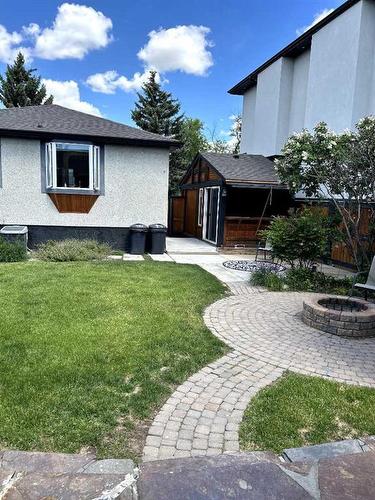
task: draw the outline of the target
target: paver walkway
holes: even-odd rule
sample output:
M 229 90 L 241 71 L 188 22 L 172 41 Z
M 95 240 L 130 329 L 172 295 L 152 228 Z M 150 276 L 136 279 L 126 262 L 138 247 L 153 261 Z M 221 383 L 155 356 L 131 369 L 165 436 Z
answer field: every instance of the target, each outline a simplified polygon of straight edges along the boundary
M 224 452 L 239 450 L 238 432 L 244 411 L 253 396 L 262 388 L 276 380 L 287 369 L 306 374 L 323 376 L 342 382 L 375 387 L 375 339 L 346 339 L 320 332 L 305 325 L 300 318 L 305 294 L 289 292 L 270 292 L 250 286 L 247 282 L 248 278 L 235 282 L 232 275 L 223 274 L 218 263 L 207 268 L 207 259 L 203 258 L 202 266 L 227 283 L 233 294 L 207 307 L 204 316 L 205 323 L 211 331 L 233 349 L 230 353 L 199 371 L 178 387 L 159 412 L 149 430 L 143 457 L 143 461 L 194 456 L 214 456 Z M 193 262 L 199 264 L 199 259 L 197 255 Z

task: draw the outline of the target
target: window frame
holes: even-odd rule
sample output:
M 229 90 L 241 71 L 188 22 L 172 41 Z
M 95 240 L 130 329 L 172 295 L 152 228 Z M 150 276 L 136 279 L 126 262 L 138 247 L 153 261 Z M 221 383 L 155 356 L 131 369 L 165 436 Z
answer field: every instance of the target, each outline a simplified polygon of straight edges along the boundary
M 42 150 L 42 190 L 47 193 L 76 194 L 103 194 L 104 174 L 103 176 L 104 148 L 88 142 L 80 141 L 58 140 L 55 140 L 41 144 Z M 63 144 L 89 147 L 89 187 L 85 188 L 79 187 L 61 187 L 57 186 L 57 145 Z
M 197 223 L 198 227 L 202 227 L 203 225 L 204 205 L 204 188 L 199 188 L 198 197 L 198 202 L 197 219 Z

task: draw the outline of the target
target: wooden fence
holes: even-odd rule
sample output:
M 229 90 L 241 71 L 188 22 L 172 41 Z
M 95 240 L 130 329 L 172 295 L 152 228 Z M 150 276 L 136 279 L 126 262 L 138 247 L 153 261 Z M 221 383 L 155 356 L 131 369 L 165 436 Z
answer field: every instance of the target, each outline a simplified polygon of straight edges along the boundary
M 348 247 L 343 243 L 338 243 L 336 244 L 332 244 L 330 258 L 331 256 L 332 261 L 348 266 L 355 266 L 354 260 Z M 361 214 L 360 226 L 359 228 L 361 236 L 365 238 L 369 235 L 371 223 L 374 223 L 375 221 L 371 220 L 373 211 L 369 208 L 363 208 Z M 375 248 L 373 248 L 371 253 L 375 253 Z M 328 209 L 324 209 L 325 212 L 328 213 Z

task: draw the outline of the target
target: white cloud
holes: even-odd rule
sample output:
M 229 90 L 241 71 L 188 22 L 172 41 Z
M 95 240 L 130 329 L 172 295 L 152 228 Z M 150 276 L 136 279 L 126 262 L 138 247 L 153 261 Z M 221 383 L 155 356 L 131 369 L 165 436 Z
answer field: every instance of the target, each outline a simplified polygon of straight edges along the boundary
M 145 64 L 147 68 L 154 69 L 161 73 L 171 71 L 181 71 L 190 74 L 201 76 L 205 75 L 209 69 L 213 64 L 212 53 L 208 50 L 213 44 L 207 39 L 207 35 L 211 32 L 209 28 L 204 26 L 183 25 L 168 29 L 160 29 L 149 33 L 149 40 L 145 46 L 138 52 L 138 56 Z
M 130 80 L 125 76 L 120 76 L 114 69 L 103 73 L 97 73 L 92 75 L 87 78 L 86 82 L 92 91 L 108 94 L 114 94 L 118 88 L 126 92 L 136 91 L 140 90 L 144 82 L 148 80 L 149 74 L 147 70 L 142 73 L 136 72 Z M 159 74 L 156 74 L 156 81 L 160 83 L 160 78 Z
M 322 11 L 315 14 L 312 23 L 296 30 L 297 35 L 300 36 L 322 20 L 327 16 L 333 12 L 334 10 L 333 8 L 329 9 L 327 8 Z
M 93 74 L 87 78 L 86 82 L 93 91 L 108 94 L 113 94 L 119 89 L 127 92 L 140 90 L 144 82 L 148 79 L 149 70 L 157 70 L 157 82 L 161 81 L 160 74 L 170 71 L 179 71 L 200 76 L 204 76 L 213 64 L 212 55 L 208 49 L 213 45 L 206 37 L 211 31 L 206 26 L 178 26 L 168 29 L 149 32 L 149 41 L 137 54 L 139 59 L 143 61 L 145 68 L 143 72 L 137 72 L 130 78 L 120 75 L 114 70 Z M 163 79 L 164 84 L 167 79 Z
M 31 60 L 32 56 L 50 60 L 70 58 L 82 59 L 89 51 L 106 47 L 112 39 L 111 33 L 112 21 L 99 11 L 87 6 L 68 3 L 64 3 L 58 7 L 58 11 L 52 27 L 42 29 L 37 23 L 31 23 L 27 26 L 23 26 L 20 32 L 8 32 L 4 26 L 0 24 L 0 61 L 7 63 L 12 62 L 18 52 L 22 51 L 26 59 Z M 23 42 L 27 43 L 25 47 L 21 46 Z
M 23 35 L 28 38 L 34 38 L 39 34 L 41 30 L 38 24 L 34 23 L 31 23 L 27 26 L 23 26 L 22 31 Z
M 15 32 L 10 33 L 3 25 L 0 25 L 0 61 L 6 63 L 13 61 L 16 55 L 19 48 L 17 48 L 22 41 L 22 34 Z
M 94 8 L 83 5 L 64 3 L 58 7 L 58 12 L 51 28 L 46 28 L 40 31 L 39 25 L 31 24 L 33 31 L 36 36 L 35 47 L 33 51 L 35 56 L 49 60 L 71 58 L 82 59 L 89 51 L 105 47 L 110 43 L 111 39 L 110 31 L 112 28 L 112 21 Z
M 87 113 L 98 116 L 102 116 L 100 110 L 93 105 L 85 101 L 81 101 L 79 88 L 77 82 L 72 80 L 66 81 L 59 81 L 48 79 L 42 79 L 46 87 L 48 95 L 51 94 L 54 96 L 54 104 L 59 104 L 68 108 Z

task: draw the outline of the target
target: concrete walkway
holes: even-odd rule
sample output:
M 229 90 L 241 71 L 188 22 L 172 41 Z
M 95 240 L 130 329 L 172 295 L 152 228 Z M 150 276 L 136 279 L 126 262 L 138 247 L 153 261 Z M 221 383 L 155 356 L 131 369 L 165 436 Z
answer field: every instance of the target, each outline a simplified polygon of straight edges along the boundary
M 197 264 L 213 274 L 230 288 L 232 295 L 223 299 L 208 307 L 204 315 L 205 323 L 212 332 L 233 349 L 230 353 L 199 371 L 178 387 L 159 412 L 150 428 L 142 460 L 147 461 L 169 458 L 218 455 L 227 451 L 239 451 L 238 430 L 244 412 L 252 397 L 262 388 L 276 380 L 287 369 L 306 374 L 317 375 L 352 384 L 375 387 L 375 339 L 345 339 L 320 332 L 305 325 L 300 318 L 304 293 L 272 293 L 249 285 L 249 274 L 242 271 L 234 271 L 224 268 L 222 262 L 231 259 L 242 260 L 241 256 L 228 256 L 216 253 L 212 255 L 173 253 L 169 256 L 177 262 Z

